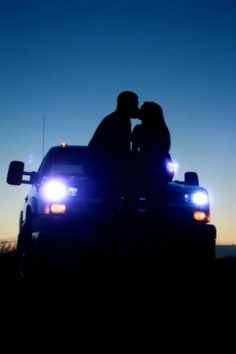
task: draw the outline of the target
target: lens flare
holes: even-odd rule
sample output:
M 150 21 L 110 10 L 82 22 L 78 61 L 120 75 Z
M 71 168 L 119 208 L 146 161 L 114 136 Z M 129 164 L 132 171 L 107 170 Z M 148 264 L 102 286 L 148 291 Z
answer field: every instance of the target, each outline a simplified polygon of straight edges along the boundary
M 171 161 L 172 160 L 167 160 L 166 164 L 166 168 L 169 174 L 174 176 L 175 175 L 177 174 L 179 167 L 179 166 L 178 162 L 173 160 Z

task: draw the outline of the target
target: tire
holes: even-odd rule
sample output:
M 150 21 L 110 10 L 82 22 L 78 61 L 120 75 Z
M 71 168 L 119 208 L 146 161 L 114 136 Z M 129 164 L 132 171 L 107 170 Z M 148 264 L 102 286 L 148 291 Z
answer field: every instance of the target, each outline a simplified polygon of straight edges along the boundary
M 29 227 L 23 225 L 18 236 L 17 249 L 17 257 L 18 269 L 18 273 L 21 279 L 25 279 L 31 277 L 33 273 L 33 263 L 32 244 L 31 233 Z

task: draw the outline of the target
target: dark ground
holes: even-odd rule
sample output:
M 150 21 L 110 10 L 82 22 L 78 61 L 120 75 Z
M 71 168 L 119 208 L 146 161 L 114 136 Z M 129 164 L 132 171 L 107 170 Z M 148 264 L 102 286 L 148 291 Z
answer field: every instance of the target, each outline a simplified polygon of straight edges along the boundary
M 213 264 L 196 267 L 171 261 L 162 264 L 154 271 L 150 271 L 115 274 L 111 271 L 104 274 L 88 274 L 83 276 L 76 274 L 66 277 L 49 276 L 41 280 L 24 282 L 17 277 L 15 253 L 3 255 L 0 260 L 1 278 L 1 305 L 2 347 L 6 348 L 3 353 L 15 353 L 15 347 L 21 352 L 30 353 L 151 353 L 176 351 L 187 352 L 219 349 L 223 340 L 224 353 L 234 336 L 234 331 L 236 296 L 235 286 L 236 278 L 236 258 L 227 258 L 217 259 Z

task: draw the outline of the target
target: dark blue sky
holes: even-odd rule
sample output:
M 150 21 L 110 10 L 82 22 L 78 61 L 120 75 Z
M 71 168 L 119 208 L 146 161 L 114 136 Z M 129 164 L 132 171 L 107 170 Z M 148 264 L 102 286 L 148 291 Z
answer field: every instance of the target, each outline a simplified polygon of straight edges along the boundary
M 236 171 L 234 153 L 236 149 L 235 137 L 236 125 L 235 113 L 236 73 L 236 1 L 224 0 L 128 0 L 106 1 L 102 0 L 14 1 L 0 0 L 0 135 L 1 141 L 0 158 L 1 162 L 0 189 L 4 204 L 0 213 L 0 237 L 10 237 L 16 233 L 18 213 L 28 187 L 9 187 L 5 182 L 8 165 L 11 159 L 25 160 L 27 169 L 37 169 L 42 157 L 42 117 L 46 116 L 45 150 L 63 140 L 71 144 L 87 144 L 97 125 L 103 117 L 115 108 L 117 93 L 127 89 L 137 92 L 141 102 L 148 100 L 156 101 L 162 105 L 172 138 L 172 156 L 181 164 L 177 177 L 182 180 L 185 170 L 196 170 L 199 174 L 201 184 L 209 189 L 212 207 L 212 220 L 218 228 L 218 243 L 236 243 L 236 226 L 234 220 L 236 193 L 234 178 Z

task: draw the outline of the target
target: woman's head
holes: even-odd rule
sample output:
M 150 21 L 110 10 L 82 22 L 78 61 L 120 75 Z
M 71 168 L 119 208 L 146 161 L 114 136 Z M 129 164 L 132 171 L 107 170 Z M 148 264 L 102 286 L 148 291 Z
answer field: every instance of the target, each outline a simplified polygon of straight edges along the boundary
M 144 102 L 140 109 L 140 118 L 144 124 L 149 124 L 161 125 L 165 124 L 164 119 L 164 117 L 162 109 L 160 105 L 154 102 Z

